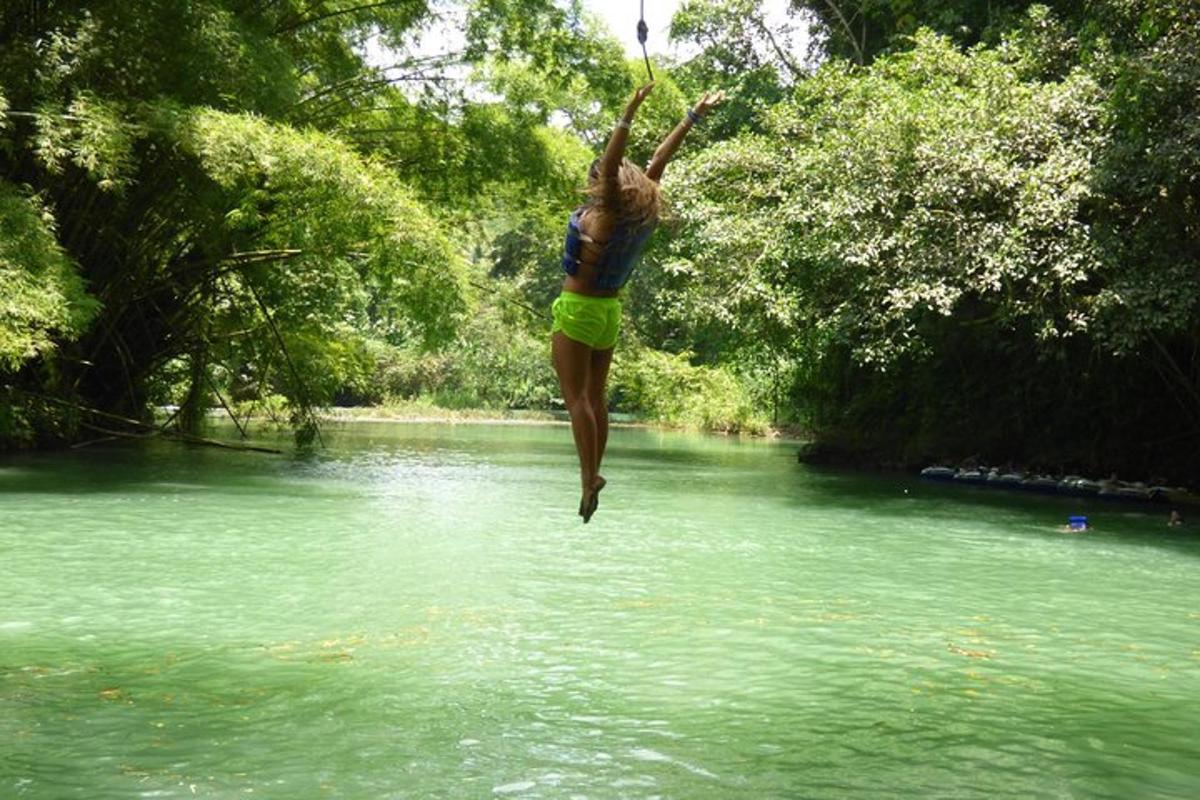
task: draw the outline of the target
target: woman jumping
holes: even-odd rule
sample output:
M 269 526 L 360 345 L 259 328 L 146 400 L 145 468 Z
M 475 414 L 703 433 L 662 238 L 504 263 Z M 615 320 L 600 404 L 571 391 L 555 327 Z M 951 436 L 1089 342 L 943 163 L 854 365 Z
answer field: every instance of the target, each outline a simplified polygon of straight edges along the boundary
M 707 93 L 656 149 L 644 172 L 623 157 L 628 133 L 636 111 L 654 87 L 652 82 L 637 90 L 611 135 L 602 157 L 592 164 L 588 177 L 589 202 L 570 214 L 562 267 L 566 275 L 560 296 L 553 302 L 552 358 L 570 418 L 580 465 L 582 489 L 579 512 L 586 524 L 598 507 L 598 495 L 607 482 L 598 472 L 608 439 L 606 383 L 620 324 L 622 306 L 617 292 L 623 287 L 660 217 L 661 203 L 658 183 L 666 166 L 693 125 L 725 98 L 722 92 Z

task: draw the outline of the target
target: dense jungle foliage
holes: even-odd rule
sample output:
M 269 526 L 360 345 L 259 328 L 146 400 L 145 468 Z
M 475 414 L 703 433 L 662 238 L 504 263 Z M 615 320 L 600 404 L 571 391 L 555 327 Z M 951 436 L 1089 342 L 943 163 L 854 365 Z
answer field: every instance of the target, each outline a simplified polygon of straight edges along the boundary
M 769 18 L 757 0 L 688 0 L 670 26 L 686 57 L 655 64 L 658 83 L 632 131 L 629 156 L 641 162 L 704 89 L 724 88 L 733 98 L 691 135 L 663 181 L 671 213 L 632 283 L 611 386 L 615 409 L 715 429 L 759 429 L 767 420 L 804 426 L 824 453 L 860 462 L 906 464 L 970 457 L 1047 469 L 1196 482 L 1200 475 L 1200 9 L 1192 0 L 793 0 L 787 24 Z M 289 413 L 303 441 L 314 436 L 321 407 L 420 398 L 451 407 L 550 408 L 559 392 L 547 359 L 547 309 L 559 286 L 558 260 L 566 211 L 580 202 L 582 177 L 643 70 L 576 1 L 150 0 L 141 3 L 29 0 L 5 4 L 0 21 L 0 440 L 11 446 L 80 440 L 146 421 L 157 404 L 180 407 L 172 423 L 194 432 L 211 406 Z M 457 32 L 443 51 L 420 44 L 446 28 Z

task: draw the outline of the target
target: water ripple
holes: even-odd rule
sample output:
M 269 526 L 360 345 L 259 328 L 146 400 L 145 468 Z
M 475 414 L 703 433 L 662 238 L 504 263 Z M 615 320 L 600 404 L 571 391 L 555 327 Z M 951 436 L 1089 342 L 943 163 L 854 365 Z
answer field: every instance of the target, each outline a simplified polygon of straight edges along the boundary
M 1121 512 L 1087 537 L 1063 537 L 1054 530 L 1065 509 L 1057 499 L 979 500 L 880 478 L 807 472 L 779 445 L 615 430 L 601 510 L 586 528 L 575 517 L 574 455 L 564 428 L 378 427 L 331 432 L 328 454 L 291 460 L 162 449 L 29 457 L 0 470 L 0 797 L 327 797 L 1046 798 L 1196 797 L 1200 792 L 1200 639 L 1200 543 L 1161 534 L 1161 520 Z

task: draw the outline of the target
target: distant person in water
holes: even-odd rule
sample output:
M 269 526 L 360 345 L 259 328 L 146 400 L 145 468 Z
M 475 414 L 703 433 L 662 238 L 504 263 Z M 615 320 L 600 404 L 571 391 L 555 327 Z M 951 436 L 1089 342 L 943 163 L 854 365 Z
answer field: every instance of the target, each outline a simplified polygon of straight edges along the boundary
M 587 186 L 588 202 L 570 214 L 562 266 L 566 275 L 560 295 L 553 304 L 552 357 L 572 426 L 572 432 L 579 459 L 582 489 L 579 512 L 586 524 L 598 507 L 598 496 L 606 483 L 599 471 L 608 436 L 606 383 L 619 328 L 622 308 L 618 293 L 627 281 L 661 215 L 662 203 L 658 184 L 666 166 L 693 125 L 724 99 L 723 93 L 706 93 L 658 147 L 644 171 L 623 157 L 627 139 L 636 111 L 653 89 L 653 81 L 637 90 L 611 135 L 603 155 L 590 167 Z
M 1092 530 L 1092 528 L 1087 517 L 1079 515 L 1068 517 L 1068 524 L 1060 527 L 1058 531 L 1066 533 L 1083 533 Z

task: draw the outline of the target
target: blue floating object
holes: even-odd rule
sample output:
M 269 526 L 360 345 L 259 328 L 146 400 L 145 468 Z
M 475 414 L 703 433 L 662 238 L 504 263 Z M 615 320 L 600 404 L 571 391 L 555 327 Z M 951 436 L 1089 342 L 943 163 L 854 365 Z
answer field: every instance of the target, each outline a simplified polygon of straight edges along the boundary
M 1086 516 L 1068 516 L 1068 526 L 1070 530 L 1079 531 L 1086 530 L 1088 526 L 1088 520 Z

